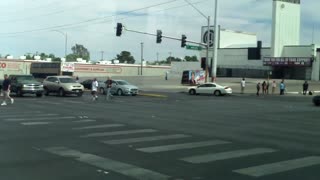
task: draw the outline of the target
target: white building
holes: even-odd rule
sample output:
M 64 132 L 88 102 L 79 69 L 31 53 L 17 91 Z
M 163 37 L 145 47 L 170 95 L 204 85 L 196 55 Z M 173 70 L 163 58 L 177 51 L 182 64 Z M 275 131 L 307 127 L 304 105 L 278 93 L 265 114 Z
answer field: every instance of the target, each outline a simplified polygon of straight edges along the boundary
M 232 31 L 223 29 L 219 29 L 218 40 L 218 46 L 217 75 L 219 76 L 236 77 L 254 77 L 265 78 L 272 74 L 272 78 L 299 79 L 315 80 L 318 81 L 320 77 L 320 46 L 312 44 L 308 45 L 300 45 L 300 32 L 301 10 L 300 0 L 270 0 L 270 3 L 273 3 L 273 13 L 271 47 L 262 47 L 261 43 L 257 43 L 257 38 L 255 34 L 236 31 Z M 206 34 L 207 30 L 203 26 L 202 33 L 202 42 L 206 42 Z M 200 54 L 202 58 L 206 58 L 206 51 L 204 48 Z M 209 57 L 213 57 L 212 48 L 209 53 Z M 209 65 L 210 63 L 212 58 L 209 58 Z M 213 34 L 213 29 L 209 31 Z

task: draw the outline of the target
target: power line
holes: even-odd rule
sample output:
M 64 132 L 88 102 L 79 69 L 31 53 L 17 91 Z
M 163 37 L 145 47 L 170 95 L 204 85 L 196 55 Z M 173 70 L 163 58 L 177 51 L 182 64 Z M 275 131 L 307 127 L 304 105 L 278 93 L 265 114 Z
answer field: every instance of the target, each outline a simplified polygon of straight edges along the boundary
M 134 12 L 143 10 L 151 8 L 160 6 L 178 1 L 180 0 L 171 0 L 165 2 L 152 5 L 137 9 L 125 12 L 124 12 L 109 16 L 97 18 L 87 19 L 89 20 L 81 21 L 76 23 L 72 23 L 60 25 L 43 28 L 36 29 L 30 30 L 20 31 L 16 32 L 4 33 L 0 33 L 0 35 L 12 35 L 26 33 L 36 32 L 49 30 L 56 29 L 64 28 L 65 27 L 77 25 L 84 24 L 92 22 L 109 18 L 115 17 L 119 15 L 129 14 Z

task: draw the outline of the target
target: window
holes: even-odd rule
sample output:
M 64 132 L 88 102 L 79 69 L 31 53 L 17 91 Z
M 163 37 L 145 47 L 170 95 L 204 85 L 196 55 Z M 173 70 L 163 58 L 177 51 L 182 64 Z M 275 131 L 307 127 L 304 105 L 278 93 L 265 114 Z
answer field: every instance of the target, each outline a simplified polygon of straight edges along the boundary
M 76 83 L 76 81 L 74 79 L 70 78 L 59 78 L 60 82 L 63 83 Z

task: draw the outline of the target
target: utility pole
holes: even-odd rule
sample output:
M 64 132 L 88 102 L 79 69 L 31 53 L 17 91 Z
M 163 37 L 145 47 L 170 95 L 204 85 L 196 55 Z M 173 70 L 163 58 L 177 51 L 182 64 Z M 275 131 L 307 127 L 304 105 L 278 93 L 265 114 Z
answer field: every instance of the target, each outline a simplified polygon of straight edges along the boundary
M 142 77 L 143 73 L 143 68 L 142 70 L 143 66 L 143 52 L 144 44 L 145 43 L 141 42 L 141 70 L 140 68 L 141 72 L 140 74 Z
M 104 59 L 104 51 L 101 51 L 101 61 L 105 60 Z
M 218 0 L 215 0 L 215 9 L 214 26 L 214 37 L 213 50 L 214 48 L 213 53 L 213 64 L 211 65 L 212 67 L 212 79 L 215 83 L 216 79 L 217 73 L 217 65 L 218 49 L 218 25 L 217 21 L 218 9 Z

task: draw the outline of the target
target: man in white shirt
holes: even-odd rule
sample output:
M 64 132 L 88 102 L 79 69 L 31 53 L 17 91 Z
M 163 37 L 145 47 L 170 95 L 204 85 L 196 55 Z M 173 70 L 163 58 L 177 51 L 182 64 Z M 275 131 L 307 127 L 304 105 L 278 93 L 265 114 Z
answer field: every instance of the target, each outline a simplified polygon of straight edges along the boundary
M 92 89 L 91 87 L 92 92 L 90 93 L 92 93 L 93 101 L 98 99 L 97 93 L 98 87 L 98 83 L 96 78 L 94 78 L 94 80 L 92 82 Z
M 245 78 L 243 78 L 241 82 L 241 94 L 244 94 L 245 86 Z

